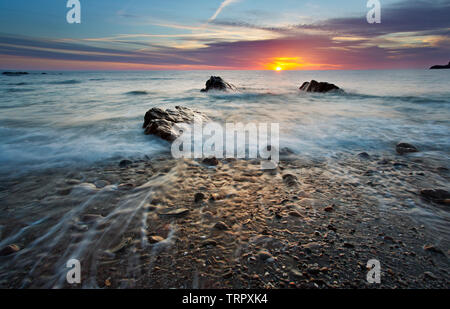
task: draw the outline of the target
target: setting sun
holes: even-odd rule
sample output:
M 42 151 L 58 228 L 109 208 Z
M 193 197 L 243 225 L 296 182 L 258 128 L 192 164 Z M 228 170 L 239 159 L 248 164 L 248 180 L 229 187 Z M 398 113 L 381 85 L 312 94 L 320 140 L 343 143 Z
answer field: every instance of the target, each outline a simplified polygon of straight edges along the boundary
M 282 71 L 282 68 L 280 67 L 276 67 L 276 69 L 274 70 L 278 71 Z

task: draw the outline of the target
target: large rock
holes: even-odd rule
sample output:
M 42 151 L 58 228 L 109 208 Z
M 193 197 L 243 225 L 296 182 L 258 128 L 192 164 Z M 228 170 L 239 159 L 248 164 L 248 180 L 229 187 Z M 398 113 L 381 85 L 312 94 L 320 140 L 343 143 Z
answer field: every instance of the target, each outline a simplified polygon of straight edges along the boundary
M 436 65 L 431 67 L 430 69 L 450 69 L 450 62 L 446 65 Z
M 333 84 L 332 84 L 325 82 L 318 82 L 314 80 L 310 81 L 312 82 L 304 82 L 300 88 L 298 88 L 302 91 L 309 92 L 313 92 L 324 93 L 332 91 L 336 91 L 340 90 L 340 88 Z
M 184 123 L 189 124 L 198 121 L 207 122 L 211 120 L 204 114 L 200 112 L 192 110 L 186 107 L 176 106 L 175 110 L 155 108 L 150 109 L 145 115 L 143 127 L 146 135 L 155 135 L 165 140 L 172 142 L 180 136 L 180 132 L 174 128 L 174 125 L 178 123 Z
M 206 87 L 200 91 L 203 92 L 207 92 L 211 90 L 227 91 L 228 90 L 235 90 L 236 88 L 235 86 L 225 81 L 220 77 L 216 76 L 211 76 L 209 80 L 206 83 Z

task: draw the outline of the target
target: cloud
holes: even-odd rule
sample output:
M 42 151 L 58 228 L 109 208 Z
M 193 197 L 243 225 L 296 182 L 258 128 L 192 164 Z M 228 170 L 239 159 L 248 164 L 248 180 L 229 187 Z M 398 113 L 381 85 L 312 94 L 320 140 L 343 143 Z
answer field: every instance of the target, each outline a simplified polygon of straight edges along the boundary
M 213 15 L 208 21 L 210 22 L 215 20 L 224 8 L 231 4 L 240 1 L 238 0 L 224 0 L 216 11 Z

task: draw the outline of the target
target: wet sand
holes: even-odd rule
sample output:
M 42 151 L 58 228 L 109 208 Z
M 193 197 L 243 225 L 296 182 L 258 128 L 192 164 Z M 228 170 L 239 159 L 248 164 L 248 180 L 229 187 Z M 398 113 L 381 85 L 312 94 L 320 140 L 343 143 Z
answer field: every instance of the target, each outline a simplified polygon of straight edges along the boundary
M 169 154 L 158 157 L 137 159 L 129 162 L 113 162 L 77 170 L 50 170 L 0 182 L 0 245 L 16 244 L 20 251 L 0 257 L 0 288 L 81 288 L 393 288 L 449 288 L 449 260 L 448 205 L 440 205 L 423 199 L 419 193 L 422 188 L 442 187 L 449 179 L 449 170 L 435 162 L 413 156 L 383 156 L 371 153 L 369 157 L 354 155 L 327 160 L 308 160 L 296 155 L 284 156 L 277 170 L 262 171 L 257 160 L 219 160 L 218 166 L 209 166 L 194 160 L 172 160 Z M 70 286 L 66 281 L 66 262 L 72 258 L 80 259 L 82 284 Z M 366 262 L 375 258 L 381 262 L 381 284 L 368 284 Z M 441 214 L 435 218 L 424 215 L 417 209 L 427 210 Z

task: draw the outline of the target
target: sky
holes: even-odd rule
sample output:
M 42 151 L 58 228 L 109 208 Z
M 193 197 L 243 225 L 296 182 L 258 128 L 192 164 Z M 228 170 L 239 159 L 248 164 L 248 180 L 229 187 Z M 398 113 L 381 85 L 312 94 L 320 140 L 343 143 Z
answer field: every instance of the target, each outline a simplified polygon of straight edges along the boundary
M 30 70 L 343 70 L 427 68 L 435 64 L 447 64 L 450 60 L 450 0 L 381 0 L 381 23 L 369 24 L 366 18 L 368 11 L 367 0 L 348 0 L 344 1 L 324 0 L 103 0 L 81 0 L 81 24 L 69 24 L 66 19 L 68 9 L 66 0 L 0 0 L 0 69 Z

